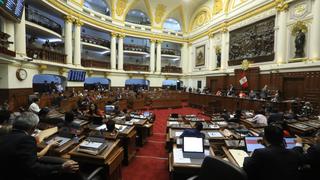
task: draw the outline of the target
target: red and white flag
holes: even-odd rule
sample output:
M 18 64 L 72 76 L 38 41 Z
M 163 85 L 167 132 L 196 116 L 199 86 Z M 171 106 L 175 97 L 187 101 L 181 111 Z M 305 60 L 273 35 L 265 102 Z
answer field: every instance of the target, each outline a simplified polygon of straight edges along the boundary
M 240 84 L 242 87 L 243 88 L 247 88 L 248 87 L 248 83 L 247 78 L 244 72 L 242 73 L 241 74 L 241 79 L 239 80 Z

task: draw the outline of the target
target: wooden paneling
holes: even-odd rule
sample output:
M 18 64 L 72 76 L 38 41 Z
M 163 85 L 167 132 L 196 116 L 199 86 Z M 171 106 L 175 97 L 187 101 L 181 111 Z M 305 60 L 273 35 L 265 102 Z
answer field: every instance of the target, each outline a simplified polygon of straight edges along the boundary
M 4 89 L 0 90 L 0 103 L 3 103 L 4 101 L 8 101 L 10 106 L 10 110 L 16 110 L 20 107 L 27 107 L 28 105 L 28 99 L 29 95 L 33 94 L 33 89 L 31 88 L 24 88 L 20 89 Z
M 290 98 L 295 96 L 300 97 L 305 100 L 312 102 L 316 109 L 320 110 L 320 71 L 304 72 L 271 73 L 264 74 L 260 74 L 258 69 L 250 69 L 245 72 L 248 80 L 249 89 L 257 90 L 261 90 L 264 85 L 268 85 L 269 90 L 280 90 L 281 96 L 285 98 Z M 211 83 L 215 83 L 214 87 L 212 92 L 214 93 L 220 89 L 227 89 L 229 84 L 233 84 L 238 92 L 240 89 L 240 85 L 239 81 L 241 76 L 240 75 L 241 70 L 235 70 L 235 75 L 231 76 L 207 77 L 207 86 L 212 88 Z

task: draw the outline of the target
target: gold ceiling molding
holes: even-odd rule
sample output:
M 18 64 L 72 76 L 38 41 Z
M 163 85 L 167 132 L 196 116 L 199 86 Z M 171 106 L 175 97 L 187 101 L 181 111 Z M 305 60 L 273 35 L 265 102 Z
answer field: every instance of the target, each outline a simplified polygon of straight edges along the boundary
M 214 0 L 214 4 L 213 13 L 215 15 L 220 13 L 223 9 L 223 4 L 222 0 Z
M 67 22 L 72 23 L 74 22 L 74 18 L 72 16 L 68 15 L 66 16 L 64 16 L 64 20 Z
M 83 7 L 84 1 L 85 0 L 72 0 L 70 1 L 77 5 L 81 7 Z
M 124 23 L 127 15 L 128 13 L 132 8 L 133 7 L 141 0 L 133 0 L 128 6 L 125 10 L 123 14 L 121 19 L 122 21 L 120 22 Z
M 128 1 L 129 0 L 118 0 L 116 6 L 116 14 L 121 17 L 123 14 L 127 5 Z
M 166 10 L 166 6 L 162 4 L 158 4 L 156 8 L 155 15 L 155 21 L 158 25 L 159 24 L 162 22 L 162 17 L 163 19 Z
M 74 21 L 76 26 L 83 26 L 85 24 L 79 19 L 75 19 Z
M 189 31 L 191 31 L 196 28 L 202 26 L 211 20 L 211 15 L 210 8 L 209 8 L 205 6 L 198 10 L 198 11 L 194 17 L 191 24 L 189 25 L 191 25 L 189 29 Z

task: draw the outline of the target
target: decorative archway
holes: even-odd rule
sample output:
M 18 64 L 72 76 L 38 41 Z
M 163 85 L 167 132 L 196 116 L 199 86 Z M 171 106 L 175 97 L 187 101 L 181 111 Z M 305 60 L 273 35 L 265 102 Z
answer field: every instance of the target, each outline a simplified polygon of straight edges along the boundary
M 52 74 L 38 74 L 33 76 L 33 91 L 36 92 L 42 93 L 51 92 L 59 92 L 61 91 L 60 86 L 61 84 L 62 91 L 64 91 L 66 87 L 67 81 L 66 77 Z

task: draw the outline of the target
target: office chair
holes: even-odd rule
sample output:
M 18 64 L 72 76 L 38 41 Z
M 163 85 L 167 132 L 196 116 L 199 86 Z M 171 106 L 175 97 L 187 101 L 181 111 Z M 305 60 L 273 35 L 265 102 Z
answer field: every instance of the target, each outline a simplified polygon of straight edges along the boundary
M 203 162 L 198 176 L 194 176 L 188 179 L 189 180 L 205 180 L 212 179 L 214 176 L 214 179 L 219 180 L 247 180 L 247 176 L 246 174 L 241 168 L 234 165 L 229 162 L 226 161 L 216 157 L 211 157 L 207 156 L 204 160 Z

